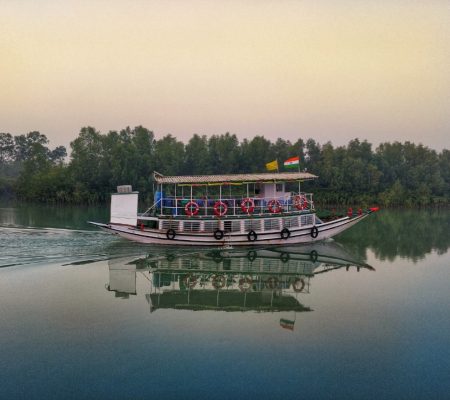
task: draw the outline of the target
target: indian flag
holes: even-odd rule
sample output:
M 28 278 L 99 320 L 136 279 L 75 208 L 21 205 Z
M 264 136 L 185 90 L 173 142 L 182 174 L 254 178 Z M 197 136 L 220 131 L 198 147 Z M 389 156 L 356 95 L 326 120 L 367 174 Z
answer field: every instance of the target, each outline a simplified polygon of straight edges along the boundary
M 287 168 L 294 168 L 299 166 L 299 158 L 298 156 L 296 157 L 292 157 L 284 161 L 284 167 Z
M 295 321 L 290 320 L 286 319 L 280 319 L 280 326 L 283 328 L 293 331 L 294 329 L 294 327 Z

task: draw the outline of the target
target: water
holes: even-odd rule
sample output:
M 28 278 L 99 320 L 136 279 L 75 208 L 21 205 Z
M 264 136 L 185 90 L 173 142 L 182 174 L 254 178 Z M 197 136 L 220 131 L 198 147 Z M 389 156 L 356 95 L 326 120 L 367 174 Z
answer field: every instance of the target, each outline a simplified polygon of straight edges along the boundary
M 85 220 L 106 221 L 107 209 L 0 208 L 0 398 L 147 398 L 159 396 L 166 398 L 237 398 L 404 399 L 447 399 L 450 392 L 450 255 L 450 211 L 380 211 L 330 242 L 289 248 L 202 250 L 156 248 L 125 241 L 89 228 Z

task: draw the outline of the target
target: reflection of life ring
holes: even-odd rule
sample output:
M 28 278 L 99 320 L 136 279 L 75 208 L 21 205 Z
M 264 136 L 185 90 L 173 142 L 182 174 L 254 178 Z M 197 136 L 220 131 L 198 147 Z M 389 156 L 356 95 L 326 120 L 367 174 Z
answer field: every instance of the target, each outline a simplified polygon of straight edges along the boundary
M 280 232 L 280 234 L 282 239 L 287 239 L 289 238 L 291 233 L 290 233 L 289 229 L 285 228 Z
M 252 283 L 253 283 L 252 279 L 248 277 L 244 278 L 241 278 L 239 281 L 239 289 L 243 292 L 249 291 L 252 287 Z
M 306 196 L 302 195 L 296 195 L 293 200 L 294 206 L 299 210 L 303 210 L 308 208 L 308 202 Z
M 166 235 L 167 239 L 172 240 L 175 238 L 176 234 L 175 230 L 171 228 L 167 230 Z
M 221 201 L 217 201 L 214 205 L 213 210 L 214 208 L 214 214 L 219 217 L 224 216 L 227 212 L 228 208 L 227 204 Z
M 252 250 L 253 251 L 249 251 L 247 255 L 247 259 L 251 262 L 252 262 L 257 258 L 257 254 L 256 251 Z
M 268 202 L 268 209 L 270 213 L 279 213 L 282 211 L 282 207 L 280 201 L 273 199 Z
M 310 234 L 312 238 L 317 238 L 317 237 L 319 233 L 318 228 L 315 226 L 314 225 L 311 229 L 311 230 Z
M 274 289 L 278 287 L 279 282 L 277 278 L 275 277 L 269 277 L 266 281 L 266 287 L 272 289 Z
M 290 257 L 289 253 L 285 253 L 285 252 L 280 254 L 280 260 L 284 263 L 288 262 L 290 258 Z
M 316 250 L 312 250 L 310 253 L 310 260 L 315 263 L 316 262 L 318 258 L 318 254 Z
M 214 232 L 214 238 L 217 240 L 221 240 L 224 236 L 224 232 L 222 230 L 218 229 Z
M 224 287 L 226 283 L 226 277 L 223 275 L 215 275 L 212 280 L 212 284 L 215 289 L 220 289 Z
M 250 230 L 247 235 L 248 241 L 252 242 L 257 240 L 257 235 L 255 231 L 254 230 Z
M 245 213 L 249 213 L 247 214 L 253 213 L 253 212 L 255 208 L 255 203 L 253 199 L 251 198 L 246 198 L 242 200 L 241 205 L 241 210 Z
M 185 211 L 186 215 L 190 216 L 194 216 L 198 214 L 200 206 L 194 201 L 189 201 L 185 206 Z
M 195 286 L 197 283 L 197 279 L 195 276 L 188 274 L 184 276 L 183 281 L 186 287 L 191 288 L 195 287 Z
M 300 292 L 304 289 L 305 285 L 305 283 L 303 279 L 298 278 L 298 279 L 295 280 L 292 285 L 294 291 L 296 292 Z

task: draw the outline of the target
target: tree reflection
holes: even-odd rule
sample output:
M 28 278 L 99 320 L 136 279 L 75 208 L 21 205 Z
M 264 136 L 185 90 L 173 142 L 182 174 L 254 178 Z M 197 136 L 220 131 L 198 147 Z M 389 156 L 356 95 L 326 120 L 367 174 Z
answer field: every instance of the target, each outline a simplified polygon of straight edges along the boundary
M 442 254 L 446 253 L 450 245 L 450 210 L 384 210 L 367 219 L 351 229 L 338 236 L 336 240 L 343 244 L 359 257 L 366 259 L 366 251 L 369 247 L 378 259 L 392 261 L 398 256 L 410 259 L 415 262 L 420 260 L 433 251 Z

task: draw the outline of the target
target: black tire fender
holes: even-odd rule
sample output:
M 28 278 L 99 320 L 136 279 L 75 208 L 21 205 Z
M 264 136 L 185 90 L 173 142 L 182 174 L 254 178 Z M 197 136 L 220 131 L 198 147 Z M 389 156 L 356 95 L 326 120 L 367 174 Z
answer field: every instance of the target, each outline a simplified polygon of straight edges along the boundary
M 220 230 L 221 229 L 216 229 L 218 230 L 215 230 L 213 235 L 216 240 L 220 240 L 223 239 L 224 235 L 224 231 Z
M 257 235 L 255 231 L 254 230 L 250 230 L 247 235 L 248 241 L 253 242 L 257 240 Z
M 280 233 L 281 238 L 286 240 L 287 239 L 290 237 L 291 233 L 288 228 L 283 228 Z
M 166 231 L 166 235 L 167 239 L 172 240 L 175 238 L 176 234 L 175 230 L 171 228 Z

